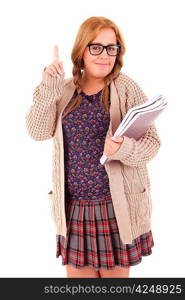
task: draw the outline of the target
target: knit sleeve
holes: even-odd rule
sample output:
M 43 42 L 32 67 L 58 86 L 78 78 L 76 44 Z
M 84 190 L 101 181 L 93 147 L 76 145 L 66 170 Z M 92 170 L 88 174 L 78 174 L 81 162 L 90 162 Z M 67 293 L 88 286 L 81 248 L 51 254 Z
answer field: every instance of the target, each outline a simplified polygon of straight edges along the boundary
M 130 166 L 140 166 L 144 163 L 147 163 L 155 157 L 161 145 L 161 141 L 156 128 L 155 124 L 153 123 L 146 132 L 140 139 L 136 140 L 134 138 L 130 138 L 126 136 L 123 136 L 124 138 L 123 142 L 118 150 L 113 154 L 108 156 L 109 159 L 114 160 L 120 160 L 124 164 Z M 139 85 L 132 79 L 126 75 L 121 75 L 117 81 L 117 88 L 120 93 L 124 90 L 126 95 L 126 101 L 128 110 L 133 107 L 140 104 L 144 103 L 148 100 L 145 94 Z M 125 86 L 123 90 L 122 88 L 123 84 Z
M 40 84 L 34 89 L 33 96 L 33 102 L 26 115 L 26 126 L 29 136 L 35 140 L 39 141 L 49 139 L 53 137 L 54 132 L 56 124 L 56 117 L 57 103 L 61 98 L 63 90 L 64 84 L 64 79 L 65 73 L 59 76 L 61 78 L 54 77 L 43 71 L 42 76 L 42 80 Z

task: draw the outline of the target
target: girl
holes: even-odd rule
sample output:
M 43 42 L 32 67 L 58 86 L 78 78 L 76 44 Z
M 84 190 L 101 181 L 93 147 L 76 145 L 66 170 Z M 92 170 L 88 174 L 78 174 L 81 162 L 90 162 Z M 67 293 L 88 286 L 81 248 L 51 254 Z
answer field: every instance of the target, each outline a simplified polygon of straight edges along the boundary
M 52 200 L 54 220 L 57 226 L 56 243 L 56 257 L 62 256 L 62 264 L 66 265 L 67 277 L 129 277 L 130 266 L 134 266 L 142 261 L 142 256 L 151 255 L 154 244 L 150 223 L 151 211 L 150 182 L 145 164 L 155 156 L 160 146 L 160 140 L 154 125 L 150 127 L 146 133 L 139 141 L 126 137 L 111 138 L 120 122 L 119 115 L 120 110 L 122 117 L 132 106 L 145 102 L 147 98 L 137 83 L 128 76 L 120 72 L 123 65 L 123 56 L 126 50 L 124 40 L 120 31 L 114 22 L 104 17 L 91 17 L 84 21 L 80 27 L 73 47 L 71 56 L 73 64 L 72 78 L 66 80 L 62 62 L 59 61 L 58 46 L 54 48 L 53 62 L 43 70 L 43 82 L 36 89 L 34 95 L 34 102 L 27 115 L 26 120 L 28 131 L 32 138 L 39 140 L 54 138 L 54 167 L 53 171 L 54 185 L 53 190 L 49 194 Z M 102 153 L 112 160 L 104 165 L 100 164 Z M 60 159 L 56 160 L 56 153 L 60 153 Z M 120 107 L 115 105 L 120 101 Z M 63 203 L 65 207 L 65 214 L 63 210 Z

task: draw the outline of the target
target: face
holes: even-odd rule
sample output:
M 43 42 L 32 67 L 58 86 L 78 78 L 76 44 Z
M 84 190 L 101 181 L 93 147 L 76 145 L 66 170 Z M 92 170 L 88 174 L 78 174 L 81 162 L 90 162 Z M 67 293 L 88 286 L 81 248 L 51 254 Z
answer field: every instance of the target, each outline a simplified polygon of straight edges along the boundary
M 85 77 L 92 78 L 102 78 L 102 79 L 109 74 L 112 70 L 114 66 L 116 58 L 116 56 L 112 56 L 108 55 L 105 48 L 101 54 L 96 56 L 90 54 L 88 46 L 87 46 L 84 53 L 83 57 L 84 63 L 84 73 Z M 112 29 L 106 28 L 108 29 L 102 29 L 91 43 L 100 43 L 105 46 L 109 44 L 117 44 L 116 36 L 114 31 Z

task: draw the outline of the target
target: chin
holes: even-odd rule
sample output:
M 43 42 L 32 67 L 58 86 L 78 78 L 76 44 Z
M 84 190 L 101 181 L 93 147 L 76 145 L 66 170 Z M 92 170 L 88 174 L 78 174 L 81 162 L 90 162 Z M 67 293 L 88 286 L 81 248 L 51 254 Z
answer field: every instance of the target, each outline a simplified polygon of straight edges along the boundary
M 101 70 L 94 72 L 93 76 L 103 77 L 107 76 L 110 72 L 111 71 L 104 70 Z

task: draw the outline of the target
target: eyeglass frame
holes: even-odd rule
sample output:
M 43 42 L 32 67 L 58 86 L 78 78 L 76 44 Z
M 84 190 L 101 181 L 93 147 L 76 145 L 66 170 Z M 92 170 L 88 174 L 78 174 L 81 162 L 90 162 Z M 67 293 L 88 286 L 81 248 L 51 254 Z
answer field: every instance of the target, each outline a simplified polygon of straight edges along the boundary
M 105 46 L 100 43 L 90 43 L 86 46 L 88 46 L 90 54 L 94 56 L 97 56 L 101 54 L 104 50 L 105 48 L 107 53 L 109 56 L 116 56 L 120 53 L 121 47 L 121 45 L 115 44 L 110 44 L 106 46 Z M 90 50 L 90 46 L 92 45 L 95 45 L 102 46 L 102 51 L 98 54 L 92 54 Z M 108 52 L 107 48 L 111 46 L 116 46 L 118 49 L 118 53 L 114 55 L 110 55 Z

